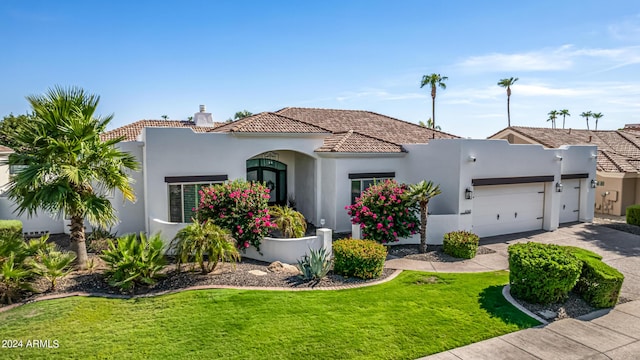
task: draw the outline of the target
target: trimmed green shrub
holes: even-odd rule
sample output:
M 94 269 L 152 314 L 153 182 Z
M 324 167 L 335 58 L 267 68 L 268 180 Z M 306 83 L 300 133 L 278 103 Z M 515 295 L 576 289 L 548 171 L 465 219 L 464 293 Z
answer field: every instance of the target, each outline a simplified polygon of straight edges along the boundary
M 23 227 L 23 223 L 19 220 L 0 220 L 0 234 L 5 233 L 16 233 L 14 234 L 22 235 Z
M 509 258 L 511 294 L 520 299 L 530 302 L 543 304 L 562 301 L 566 299 L 569 291 L 573 288 L 579 279 L 583 263 L 567 249 L 562 246 L 529 242 L 511 245 L 508 249 Z
M 476 234 L 466 231 L 455 231 L 444 234 L 443 242 L 443 251 L 447 254 L 457 258 L 471 259 L 471 258 L 475 257 L 479 243 L 479 238 Z
M 346 239 L 342 239 L 333 243 L 334 263 L 334 273 L 346 276 L 350 276 L 368 279 L 379 277 L 382 273 L 387 253 L 386 247 L 372 240 Z
M 164 255 L 164 244 L 158 233 L 154 235 L 148 240 L 144 233 L 140 233 L 140 239 L 134 234 L 129 234 L 119 238 L 115 241 L 109 240 L 109 249 L 103 252 L 100 257 L 106 262 L 109 267 L 105 272 L 110 285 L 118 287 L 125 291 L 134 290 L 136 285 L 154 285 L 166 263 Z
M 622 284 L 624 280 L 624 275 L 614 268 L 601 261 L 601 256 L 590 251 L 570 246 L 569 251 L 573 253 L 577 258 L 583 262 L 581 274 L 579 279 L 573 290 L 580 295 L 592 306 L 600 308 L 613 307 L 617 302 Z
M 639 225 L 640 227 L 640 204 L 635 204 L 637 205 L 632 205 L 626 208 L 626 223 L 628 224 L 635 225 Z

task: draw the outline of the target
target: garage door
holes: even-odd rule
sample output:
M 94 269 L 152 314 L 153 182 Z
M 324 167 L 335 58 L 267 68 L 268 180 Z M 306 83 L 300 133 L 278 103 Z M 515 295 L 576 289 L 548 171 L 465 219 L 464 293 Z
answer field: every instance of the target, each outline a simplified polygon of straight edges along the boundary
M 579 220 L 579 207 L 580 185 L 580 179 L 571 179 L 569 180 L 563 180 L 563 191 L 561 195 L 560 215 L 559 220 L 560 223 L 575 222 Z
M 476 234 L 482 237 L 542 229 L 543 221 L 544 195 L 544 183 L 527 183 L 523 184 L 476 186 L 474 190 L 474 202 L 472 214 L 473 230 Z

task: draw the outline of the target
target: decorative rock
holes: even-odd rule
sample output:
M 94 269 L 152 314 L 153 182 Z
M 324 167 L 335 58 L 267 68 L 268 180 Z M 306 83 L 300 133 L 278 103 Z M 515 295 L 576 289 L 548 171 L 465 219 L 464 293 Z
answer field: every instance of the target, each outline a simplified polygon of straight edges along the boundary
M 542 310 L 537 313 L 546 319 L 551 319 L 555 318 L 558 314 L 556 312 L 549 310 Z
M 267 275 L 267 273 L 263 271 L 259 270 L 251 270 L 247 273 L 257 276 L 262 276 Z
M 280 262 L 281 261 L 276 261 L 272 263 L 267 267 L 267 271 L 274 272 L 278 272 L 295 274 L 299 274 L 299 271 L 296 266 Z

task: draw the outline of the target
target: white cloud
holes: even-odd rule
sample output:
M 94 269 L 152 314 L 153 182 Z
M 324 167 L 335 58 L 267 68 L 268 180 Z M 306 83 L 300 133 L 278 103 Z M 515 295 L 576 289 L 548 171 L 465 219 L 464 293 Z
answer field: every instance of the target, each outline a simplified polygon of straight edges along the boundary
M 637 41 L 640 36 L 640 14 L 636 14 L 636 15 L 628 18 L 618 23 L 610 25 L 608 28 L 609 33 L 614 39 L 621 40 L 628 40 Z
M 578 64 L 582 64 L 589 60 L 595 60 L 599 62 L 595 66 L 603 67 L 598 71 L 607 71 L 628 65 L 640 63 L 640 46 L 632 46 L 613 48 L 576 48 L 572 45 L 564 45 L 556 48 L 549 48 L 520 53 L 494 53 L 486 55 L 472 56 L 456 64 L 460 68 L 465 70 L 483 72 L 528 71 L 555 71 L 572 69 Z

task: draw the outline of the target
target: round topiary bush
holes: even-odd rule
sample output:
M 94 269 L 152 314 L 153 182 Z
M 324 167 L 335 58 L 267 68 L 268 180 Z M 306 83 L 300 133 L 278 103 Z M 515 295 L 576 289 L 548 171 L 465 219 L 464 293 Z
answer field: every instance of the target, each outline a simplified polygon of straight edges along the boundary
M 386 248 L 382 245 L 372 240 L 346 239 L 342 239 L 333 243 L 334 265 L 334 273 L 346 276 L 351 276 L 366 279 L 377 278 L 382 274 L 387 252 Z
M 479 237 L 474 233 L 466 231 L 454 231 L 445 234 L 443 240 L 443 251 L 447 254 L 457 258 L 471 259 L 471 258 L 475 257 L 479 244 Z
M 578 259 L 566 248 L 556 245 L 543 244 L 530 242 L 512 245 L 508 247 L 509 259 L 511 294 L 517 298 L 530 302 L 544 304 L 566 300 L 569 291 L 575 286 L 580 276 L 583 263 Z

